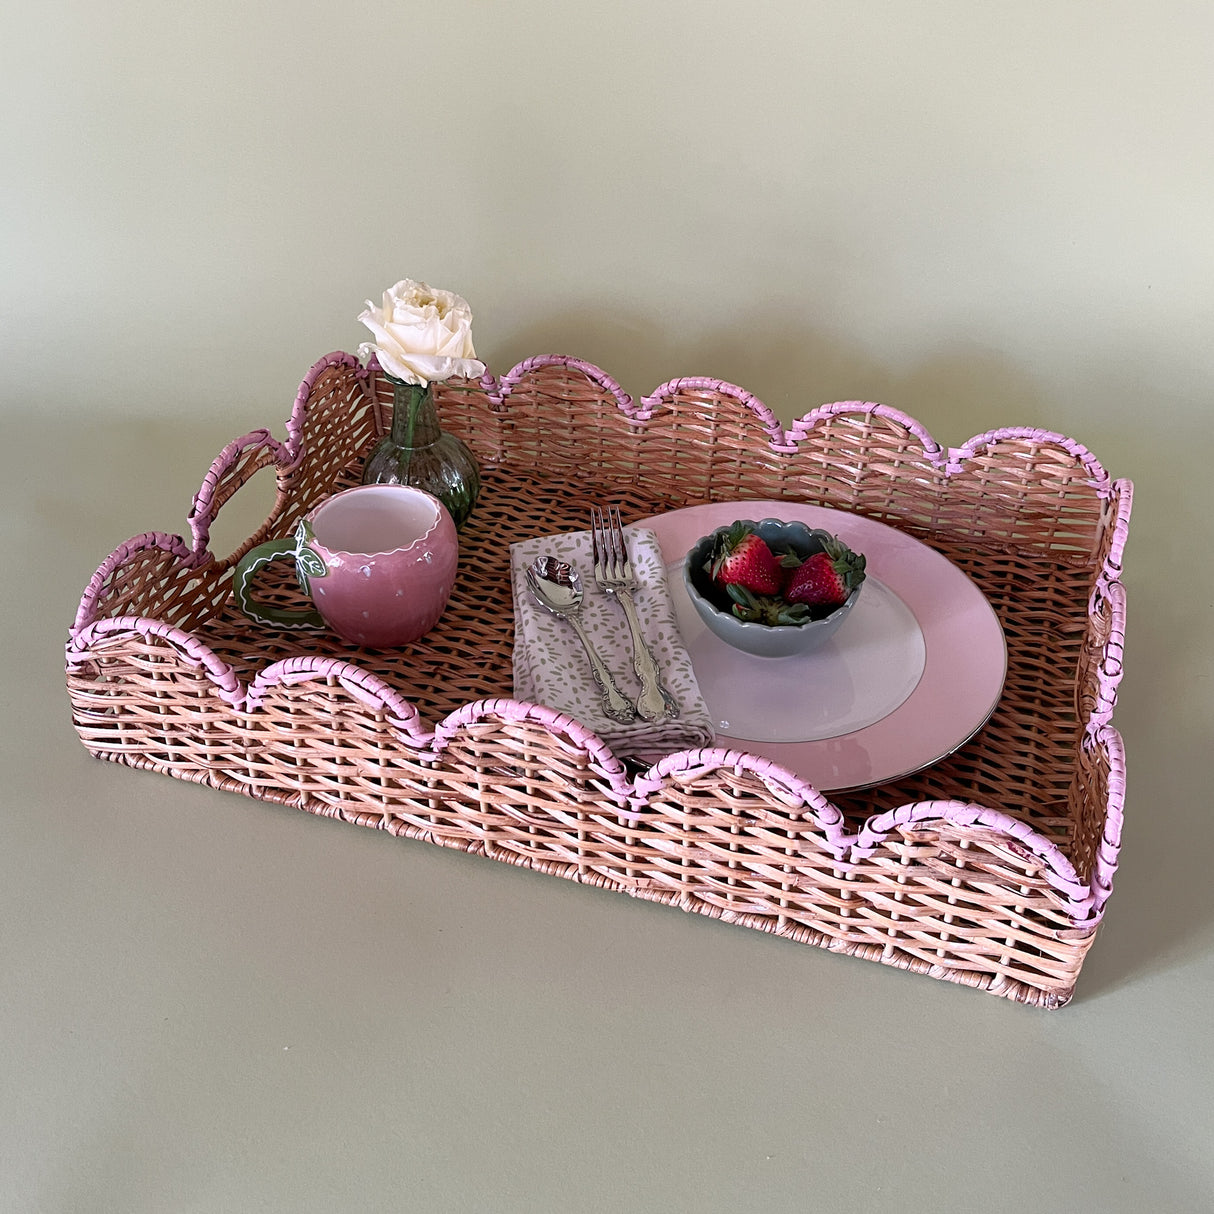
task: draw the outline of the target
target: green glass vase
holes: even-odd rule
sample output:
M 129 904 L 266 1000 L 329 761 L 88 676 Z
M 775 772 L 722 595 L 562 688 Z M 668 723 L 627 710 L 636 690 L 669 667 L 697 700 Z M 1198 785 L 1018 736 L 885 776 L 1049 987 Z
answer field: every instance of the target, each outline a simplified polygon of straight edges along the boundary
M 364 484 L 405 484 L 425 490 L 441 500 L 452 516 L 457 528 L 462 526 L 474 507 L 480 488 L 479 468 L 475 457 L 463 441 L 441 429 L 435 404 L 432 384 L 420 385 L 410 384 L 387 375 L 394 388 L 393 410 L 390 430 L 375 446 L 365 461 L 362 480 Z

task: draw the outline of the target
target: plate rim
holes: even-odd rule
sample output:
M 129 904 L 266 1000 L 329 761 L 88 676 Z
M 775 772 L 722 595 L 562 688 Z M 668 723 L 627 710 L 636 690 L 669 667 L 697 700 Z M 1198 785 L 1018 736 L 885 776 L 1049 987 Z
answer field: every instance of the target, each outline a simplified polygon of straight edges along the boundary
M 987 724 L 1002 698 L 1008 671 L 1007 637 L 995 609 L 975 581 L 942 553 L 896 527 L 858 513 L 810 503 L 751 498 L 693 504 L 650 515 L 631 524 L 655 531 L 666 568 L 686 557 L 686 552 L 671 551 L 672 538 L 662 536 L 665 529 L 701 514 L 718 514 L 745 509 L 746 514 L 734 514 L 737 519 L 762 509 L 764 517 L 778 517 L 783 510 L 806 522 L 805 514 L 840 522 L 834 532 L 860 530 L 883 536 L 890 548 L 936 562 L 954 581 L 959 578 L 972 594 L 971 608 L 985 625 L 994 627 L 988 641 L 998 640 L 998 652 L 992 647 L 986 658 L 992 669 L 997 661 L 1000 670 L 988 703 L 980 713 L 968 713 L 960 737 L 955 737 L 956 723 L 948 730 L 948 742 L 934 741 L 920 749 L 932 752 L 871 773 L 875 760 L 869 759 L 870 777 L 835 780 L 816 776 L 794 760 L 801 758 L 811 765 L 816 752 L 849 739 L 853 745 L 861 745 L 867 733 L 879 741 L 895 716 L 914 713 L 916 700 L 938 692 L 941 678 L 956 654 L 942 651 L 941 621 L 924 618 L 917 594 L 931 579 L 921 578 L 912 585 L 917 593 L 908 599 L 896 574 L 892 581 L 887 569 L 873 575 L 909 609 L 923 636 L 926 651 L 925 668 L 915 689 L 904 701 L 879 720 L 857 730 L 813 741 L 774 743 L 738 738 L 722 733 L 716 735 L 718 746 L 750 753 L 773 761 L 823 792 L 854 792 L 898 780 L 939 762 L 966 744 Z M 706 534 L 722 523 L 714 522 L 701 533 Z

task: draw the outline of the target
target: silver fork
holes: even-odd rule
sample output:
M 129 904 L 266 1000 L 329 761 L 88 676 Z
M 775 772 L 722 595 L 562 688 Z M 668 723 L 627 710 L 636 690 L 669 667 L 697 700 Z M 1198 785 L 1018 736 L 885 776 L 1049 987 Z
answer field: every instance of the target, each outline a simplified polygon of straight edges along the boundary
M 634 669 L 641 682 L 642 690 L 635 703 L 637 713 L 642 719 L 654 721 L 679 715 L 677 702 L 662 684 L 658 665 L 644 639 L 632 594 L 638 584 L 630 562 L 619 509 L 610 506 L 606 512 L 597 507 L 591 507 L 591 528 L 595 579 L 600 587 L 619 601 L 625 614 L 632 640 Z

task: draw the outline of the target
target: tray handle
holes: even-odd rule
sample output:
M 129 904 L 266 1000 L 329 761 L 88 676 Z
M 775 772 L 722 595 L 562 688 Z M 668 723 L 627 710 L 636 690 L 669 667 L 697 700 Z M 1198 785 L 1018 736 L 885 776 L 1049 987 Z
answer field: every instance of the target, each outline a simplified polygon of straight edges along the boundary
M 250 432 L 228 444 L 213 461 L 192 501 L 188 519 L 191 530 L 195 560 L 201 560 L 210 549 L 211 528 L 223 505 L 258 472 L 272 465 L 276 470 L 276 493 L 274 502 L 265 520 L 255 532 L 219 561 L 224 566 L 234 565 L 248 552 L 268 536 L 287 505 L 288 495 L 284 482 L 286 469 L 293 463 L 294 453 L 273 437 L 267 429 L 261 428 Z

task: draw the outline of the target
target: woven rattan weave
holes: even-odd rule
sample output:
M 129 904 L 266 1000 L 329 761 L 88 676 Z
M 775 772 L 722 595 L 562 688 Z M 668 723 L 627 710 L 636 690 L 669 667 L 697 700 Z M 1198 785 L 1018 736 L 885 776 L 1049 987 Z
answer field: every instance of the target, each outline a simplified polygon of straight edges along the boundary
M 527 360 L 504 377 L 440 387 L 442 424 L 471 444 L 484 468 L 481 501 L 461 534 L 460 580 L 438 629 L 401 652 L 344 651 L 334 639 L 257 629 L 231 606 L 232 564 L 256 542 L 289 535 L 300 517 L 327 494 L 356 481 L 361 457 L 386 424 L 392 394 L 376 368 L 337 353 L 317 362 L 301 386 L 283 441 L 257 430 L 220 453 L 192 502 L 190 539 L 149 532 L 120 545 L 88 582 L 67 646 L 67 680 L 76 731 L 94 756 L 460 849 L 1052 1008 L 1067 1003 L 1109 897 L 1118 857 L 1124 786 L 1123 744 L 1111 723 L 1120 673 L 1125 608 L 1120 569 L 1132 494 L 1076 442 L 1041 430 L 998 430 L 945 450 L 916 422 L 889 407 L 853 402 L 819 407 L 786 430 L 756 397 L 718 380 L 677 379 L 636 402 L 598 368 L 556 355 Z M 751 754 L 717 749 L 672 754 L 647 771 L 626 766 L 576 720 L 512 698 L 509 542 L 584 524 L 591 504 L 618 504 L 626 521 L 703 501 L 788 498 L 862 513 L 898 527 L 942 552 L 974 578 L 1001 616 L 1010 657 L 1004 697 L 986 727 L 952 756 L 898 782 L 829 799 L 791 773 Z M 207 548 L 215 513 L 257 471 L 274 466 L 279 491 L 269 520 L 232 555 L 220 561 Z M 285 605 L 302 606 L 288 568 L 269 591 Z

